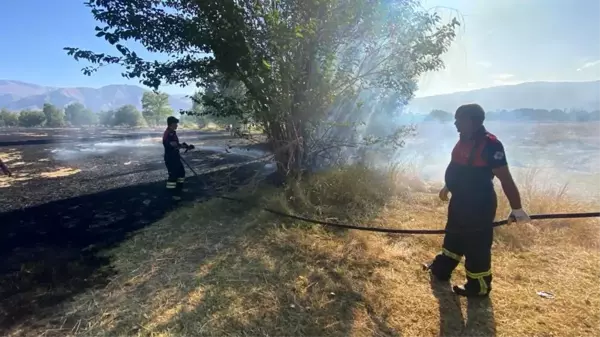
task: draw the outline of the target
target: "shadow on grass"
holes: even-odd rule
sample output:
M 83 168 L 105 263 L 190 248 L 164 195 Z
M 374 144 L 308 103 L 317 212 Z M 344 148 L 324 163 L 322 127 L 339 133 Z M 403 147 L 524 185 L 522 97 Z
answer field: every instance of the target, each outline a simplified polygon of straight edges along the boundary
M 432 291 L 438 302 L 439 307 L 440 323 L 439 336 L 449 337 L 450 336 L 483 336 L 487 337 L 496 335 L 496 326 L 491 299 L 489 297 L 485 298 L 471 298 L 467 299 L 467 312 L 466 323 L 462 311 L 460 298 L 452 292 L 450 283 L 437 281 L 431 277 L 430 283 Z
M 54 313 L 56 305 L 90 288 L 103 287 L 114 273 L 111 263 L 111 258 L 103 255 L 103 251 L 116 245 L 130 237 L 134 232 L 155 222 L 179 206 L 172 202 L 162 181 L 120 188 L 74 198 L 56 201 L 33 207 L 0 214 L 0 299 L 0 336 L 4 334 L 17 324 L 29 325 Z M 205 199 L 210 197 L 211 187 L 204 188 L 208 185 L 218 185 L 217 181 L 226 178 L 231 183 L 241 185 L 253 176 L 257 167 L 250 165 L 235 170 L 233 175 L 227 175 L 227 171 L 216 172 L 199 177 L 192 177 L 186 180 L 190 199 Z
M 325 230 L 319 227 L 284 224 L 277 218 L 250 205 L 216 199 L 182 208 L 137 233 L 135 237 L 113 248 L 109 253 L 115 275 L 104 288 L 83 293 L 67 306 L 34 325 L 15 327 L 30 331 L 26 335 L 43 333 L 47 336 L 70 334 L 81 336 L 114 335 L 171 335 L 175 336 L 274 335 L 347 336 L 357 331 L 375 336 L 400 336 L 400 332 L 388 326 L 388 314 L 364 296 L 368 282 L 383 282 L 383 276 L 376 272 L 389 267 L 389 262 L 380 259 L 367 237 L 356 237 L 350 232 Z
M 464 319 L 461 308 L 461 305 L 458 297 L 452 293 L 451 286 L 449 282 L 436 281 L 432 275 L 431 279 L 430 283 L 432 291 L 438 302 L 440 322 L 439 336 L 449 337 L 450 336 L 457 336 L 461 335 L 464 329 Z
M 490 297 L 478 299 L 476 298 L 467 300 L 467 320 L 465 326 L 465 336 L 496 336 L 496 326 L 491 298 Z

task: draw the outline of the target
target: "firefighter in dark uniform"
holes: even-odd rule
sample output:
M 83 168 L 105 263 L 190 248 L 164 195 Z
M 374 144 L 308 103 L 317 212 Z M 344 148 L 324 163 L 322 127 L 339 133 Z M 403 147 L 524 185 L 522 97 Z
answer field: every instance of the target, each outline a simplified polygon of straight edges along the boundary
M 451 161 L 445 172 L 445 185 L 439 195 L 442 200 L 447 201 L 449 192 L 451 196 L 448 209 L 448 216 L 441 253 L 437 255 L 431 264 L 425 266 L 437 281 L 449 281 L 452 273 L 464 255 L 467 280 L 465 286 L 454 286 L 453 291 L 460 296 L 487 296 L 492 289 L 491 252 L 493 237 L 493 222 L 495 218 L 497 206 L 497 199 L 492 178 L 498 177 L 512 209 L 508 217 L 509 223 L 518 222 L 527 222 L 531 219 L 522 209 L 521 201 L 519 192 L 509 170 L 503 145 L 493 134 L 487 132 L 483 124 L 485 113 L 481 106 L 473 103 L 458 107 L 455 116 L 455 124 L 460 137 L 452 152 Z
M 173 116 L 167 117 L 167 129 L 163 132 L 164 159 L 168 172 L 168 179 L 166 184 L 166 188 L 171 191 L 173 199 L 180 200 L 183 189 L 183 185 L 185 180 L 185 170 L 181 159 L 179 150 L 183 148 L 189 150 L 194 149 L 194 145 L 188 145 L 185 143 L 180 144 L 176 131 L 179 120 Z

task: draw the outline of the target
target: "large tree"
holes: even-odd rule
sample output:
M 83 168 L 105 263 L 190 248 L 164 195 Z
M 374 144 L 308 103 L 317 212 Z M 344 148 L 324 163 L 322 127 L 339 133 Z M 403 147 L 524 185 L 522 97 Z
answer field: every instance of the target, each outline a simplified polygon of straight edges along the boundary
M 66 120 L 74 126 L 92 125 L 97 123 L 98 119 L 98 116 L 88 109 L 86 109 L 84 105 L 78 102 L 70 104 L 65 107 L 65 114 Z
M 441 54 L 446 51 L 454 35 L 457 20 L 442 24 L 438 15 L 422 10 L 418 0 L 91 0 L 87 3 L 96 19 L 106 25 L 96 28 L 97 36 L 116 46 L 119 56 L 100 54 L 75 48 L 66 48 L 75 59 L 86 59 L 96 64 L 83 70 L 90 75 L 101 65 L 110 63 L 123 65 L 127 78 L 140 78 L 142 83 L 156 89 L 163 84 L 187 85 L 194 84 L 203 90 L 202 103 L 220 116 L 250 117 L 263 126 L 274 148 L 279 170 L 284 173 L 299 173 L 326 144 L 321 138 L 331 128 L 322 128 L 324 121 L 334 119 L 348 120 L 350 116 L 372 115 L 373 104 L 361 104 L 361 98 L 368 97 L 393 108 L 407 102 L 416 90 L 416 80 L 421 73 L 442 67 Z M 150 51 L 171 55 L 168 61 L 144 60 L 124 45 L 129 40 L 135 40 Z
M 46 125 L 50 127 L 60 127 L 65 125 L 65 116 L 62 110 L 50 103 L 45 103 L 43 106 L 43 112 L 45 116 L 46 121 Z
M 192 114 L 199 117 L 198 121 L 206 125 L 210 122 L 223 126 L 232 124 L 234 127 L 238 127 L 242 124 L 247 124 L 252 118 L 251 109 L 245 109 L 243 105 L 245 94 L 242 83 L 238 83 L 236 86 L 222 87 L 220 92 L 216 93 L 213 89 L 205 93 L 196 92 L 192 97 Z M 228 102 L 218 102 L 221 104 L 212 104 L 211 100 L 215 98 L 215 94 L 219 98 L 227 97 L 230 98 Z
M 114 117 L 112 121 L 113 125 L 118 126 L 127 126 L 132 127 L 145 125 L 145 121 L 141 113 L 135 106 L 131 105 L 124 105 L 116 110 L 114 113 Z
M 17 126 L 19 122 L 18 119 L 18 114 L 14 113 L 11 112 L 4 108 L 3 107 L 0 111 L 0 124 L 3 126 L 8 127 Z
M 98 124 L 104 126 L 113 126 L 114 124 L 115 110 L 104 110 L 106 111 L 101 111 L 98 115 Z
M 46 121 L 45 115 L 43 111 L 29 110 L 24 110 L 19 113 L 18 121 L 20 126 L 27 127 L 35 127 L 42 126 Z
M 152 126 L 163 125 L 166 123 L 166 118 L 173 114 L 173 109 L 169 105 L 169 95 L 165 93 L 157 92 L 145 92 L 143 95 L 141 103 L 142 103 L 142 114 L 147 122 Z

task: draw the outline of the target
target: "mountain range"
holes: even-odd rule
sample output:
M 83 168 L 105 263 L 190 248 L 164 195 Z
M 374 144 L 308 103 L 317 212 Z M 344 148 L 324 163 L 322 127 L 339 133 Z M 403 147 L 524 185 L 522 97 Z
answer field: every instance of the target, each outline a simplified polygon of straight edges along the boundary
M 6 108 L 12 111 L 18 111 L 26 109 L 41 109 L 44 103 L 50 103 L 57 106 L 62 107 L 74 102 L 78 102 L 95 112 L 116 108 L 128 104 L 134 105 L 141 110 L 141 99 L 144 92 L 149 90 L 133 85 L 109 85 L 98 88 L 80 87 L 65 88 L 51 87 L 11 80 L 0 80 L 0 108 Z M 169 102 L 175 111 L 182 109 L 188 109 L 192 106 L 192 101 L 184 95 L 170 95 Z
M 454 112 L 459 105 L 470 103 L 478 103 L 487 111 L 510 110 L 525 108 L 550 110 L 555 109 L 580 109 L 588 111 L 600 110 L 600 81 L 590 81 L 586 82 L 528 82 L 519 84 L 500 86 L 454 93 L 416 98 L 409 103 L 408 110 L 414 113 L 428 113 L 432 110 L 438 109 L 450 112 Z
M 591 111 L 600 109 L 600 81 L 588 82 L 529 82 L 520 84 L 500 86 L 447 94 L 416 98 L 411 101 L 407 110 L 413 113 L 427 113 L 436 109 L 452 112 L 461 104 L 476 102 L 483 106 L 486 111 L 509 110 L 522 108 L 545 109 L 580 109 Z M 129 103 L 141 109 L 141 100 L 143 93 L 148 90 L 134 85 L 110 85 L 98 88 L 79 87 L 67 88 L 51 87 L 11 80 L 0 80 L 0 107 L 15 111 L 26 109 L 41 109 L 44 103 L 48 102 L 60 107 L 67 105 L 73 102 L 79 102 L 95 112 L 119 107 Z M 192 101 L 184 95 L 170 95 L 170 104 L 176 112 L 180 109 L 190 109 Z

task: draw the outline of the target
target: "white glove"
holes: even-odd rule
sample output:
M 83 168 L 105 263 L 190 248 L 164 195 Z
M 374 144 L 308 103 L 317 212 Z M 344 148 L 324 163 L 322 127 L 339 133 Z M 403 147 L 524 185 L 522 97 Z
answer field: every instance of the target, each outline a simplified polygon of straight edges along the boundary
M 449 191 L 446 185 L 444 185 L 444 187 L 440 190 L 439 194 L 439 198 L 443 201 L 448 201 L 448 197 Z
M 507 225 L 511 225 L 514 221 L 515 222 L 519 224 L 525 223 L 529 223 L 531 220 L 528 214 L 522 209 L 513 209 L 510 213 L 507 219 L 508 221 Z

